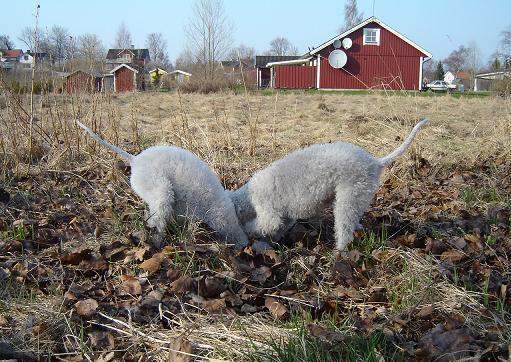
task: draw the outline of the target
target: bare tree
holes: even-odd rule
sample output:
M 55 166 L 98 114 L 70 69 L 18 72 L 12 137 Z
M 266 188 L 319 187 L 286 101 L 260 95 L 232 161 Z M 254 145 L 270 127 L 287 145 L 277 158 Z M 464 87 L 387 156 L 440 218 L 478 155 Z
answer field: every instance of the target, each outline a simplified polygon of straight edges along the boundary
M 186 34 L 190 48 L 195 60 L 203 69 L 203 74 L 204 78 L 214 79 L 218 63 L 227 53 L 231 39 L 232 26 L 228 21 L 224 8 L 222 0 L 196 0 L 193 10 L 193 16 L 185 28 Z
M 12 40 L 10 39 L 9 35 L 0 35 L 0 49 L 12 49 L 14 48 L 14 44 Z
M 95 34 L 83 34 L 78 39 L 78 50 L 80 57 L 84 59 L 87 63 L 88 67 L 92 69 L 101 61 L 103 57 L 105 52 L 105 48 L 102 42 L 99 37 Z
M 353 27 L 362 22 L 363 18 L 363 13 L 360 13 L 358 9 L 357 0 L 347 0 L 344 6 L 344 24 L 339 29 L 339 33 L 342 33 L 347 30 Z
M 240 45 L 234 48 L 233 47 L 229 53 L 229 54 L 228 58 L 232 60 L 238 60 L 240 59 L 248 64 L 252 64 L 254 61 L 256 50 L 252 47 L 250 47 L 243 44 L 240 44 Z
M 501 41 L 502 49 L 505 53 L 506 55 L 511 56 L 511 24 L 507 29 L 501 32 Z
M 501 44 L 502 50 L 504 54 L 503 59 L 504 68 L 507 69 L 511 69 L 511 24 L 507 29 L 501 32 Z
M 477 44 L 473 40 L 469 45 L 467 49 L 467 56 L 465 68 L 469 71 L 472 75 L 473 76 L 480 71 L 481 68 L 483 63 L 482 58 L 482 53 L 480 49 Z
M 67 54 L 68 54 L 71 38 L 70 34 L 68 30 L 58 25 L 54 25 L 49 32 L 47 36 L 49 44 L 50 52 L 54 62 L 58 62 L 59 67 L 65 59 Z
M 270 48 L 269 53 L 272 55 L 284 56 L 285 55 L 296 55 L 298 52 L 297 48 L 287 39 L 283 37 L 278 37 L 273 39 L 270 43 Z
M 167 47 L 167 42 L 163 37 L 161 33 L 151 33 L 147 35 L 146 42 L 146 46 L 148 49 L 151 62 L 154 66 L 159 66 L 164 68 L 168 68 L 170 64 L 168 54 L 166 49 Z
M 132 39 L 131 34 L 128 29 L 124 22 L 122 22 L 117 32 L 115 41 L 113 47 L 116 48 L 122 49 L 126 48 L 130 48 L 133 43 Z
M 175 68 L 180 70 L 189 71 L 193 71 L 195 61 L 192 52 L 189 48 L 185 48 L 179 55 L 176 59 L 175 62 Z
M 34 51 L 36 42 L 35 39 L 35 32 L 33 27 L 27 26 L 22 29 L 22 30 L 19 37 L 18 38 L 22 43 L 26 45 L 27 49 L 31 51 Z
M 498 50 L 495 50 L 488 58 L 486 69 L 490 72 L 494 72 L 502 70 L 506 58 L 505 55 Z
M 447 58 L 443 60 L 443 62 L 447 69 L 453 72 L 457 72 L 465 69 L 467 64 L 467 60 L 469 53 L 469 49 L 462 45 L 455 50 L 451 52 Z
M 429 82 L 435 80 L 436 78 L 436 71 L 438 66 L 438 62 L 432 59 L 428 61 L 426 61 L 423 65 L 423 77 L 425 82 Z

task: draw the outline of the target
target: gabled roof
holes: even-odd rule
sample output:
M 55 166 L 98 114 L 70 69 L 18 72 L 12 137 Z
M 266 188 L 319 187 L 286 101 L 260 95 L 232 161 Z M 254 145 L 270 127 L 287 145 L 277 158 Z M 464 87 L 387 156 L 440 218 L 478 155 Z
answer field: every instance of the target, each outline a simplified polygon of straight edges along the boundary
M 121 64 L 111 70 L 110 73 L 114 73 L 118 70 L 123 67 L 125 67 L 131 70 L 135 73 L 139 73 L 141 69 L 138 67 L 132 64 L 129 65 L 124 63 L 122 64 Z
M 112 48 L 114 49 L 109 49 L 107 53 L 106 59 L 111 59 L 113 60 L 118 58 L 119 54 L 126 50 L 132 53 L 135 59 L 142 59 L 149 60 L 150 58 L 149 54 L 149 50 L 144 48 L 143 49 L 125 48 Z
M 77 70 L 66 75 L 66 77 L 69 77 L 74 74 L 80 72 L 88 75 L 93 77 L 100 78 L 102 77 L 102 74 L 96 71 L 94 71 L 78 69 L 79 70 Z
M 181 70 L 175 70 L 169 73 L 170 74 L 182 74 L 188 76 L 192 76 L 192 74 Z
M 375 17 L 370 17 L 359 24 L 334 37 L 306 54 L 314 55 L 330 45 L 337 39 L 341 39 L 345 37 L 368 24 L 373 22 L 378 24 L 383 28 L 389 31 L 418 50 L 424 54 L 429 58 L 431 58 L 432 54 L 401 34 Z
M 163 74 L 168 74 L 168 73 L 165 69 L 158 67 L 155 68 L 149 71 L 149 73 L 157 72 L 156 71 L 157 69 L 159 73 L 160 72 Z
M 3 57 L 16 57 L 16 58 L 22 55 L 23 51 L 20 49 L 1 49 L 0 52 L 1 52 Z
M 255 65 L 256 68 L 266 68 L 266 65 L 269 63 L 283 61 L 287 61 L 300 59 L 301 57 L 300 55 L 284 56 L 268 55 L 270 56 L 256 56 L 256 60 Z

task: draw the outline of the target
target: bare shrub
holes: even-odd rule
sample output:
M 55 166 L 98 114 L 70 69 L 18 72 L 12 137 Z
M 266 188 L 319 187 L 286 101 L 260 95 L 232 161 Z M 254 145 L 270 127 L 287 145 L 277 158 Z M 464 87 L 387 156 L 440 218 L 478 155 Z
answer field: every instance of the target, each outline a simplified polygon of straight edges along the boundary
M 507 77 L 503 79 L 495 81 L 491 84 L 490 89 L 493 92 L 502 97 L 510 97 L 511 95 L 511 77 Z
M 229 80 L 224 78 L 220 78 L 216 79 L 193 79 L 180 85 L 179 88 L 183 93 L 197 93 L 204 94 L 215 93 L 235 88 L 236 84 Z

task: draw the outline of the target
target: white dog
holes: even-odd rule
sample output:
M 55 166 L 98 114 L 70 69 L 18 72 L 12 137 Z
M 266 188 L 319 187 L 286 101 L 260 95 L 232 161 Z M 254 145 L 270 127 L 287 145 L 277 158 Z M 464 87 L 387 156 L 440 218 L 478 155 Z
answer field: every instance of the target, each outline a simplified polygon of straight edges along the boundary
M 402 145 L 384 158 L 376 158 L 359 146 L 347 143 L 317 144 L 293 152 L 282 159 L 276 161 L 266 168 L 258 172 L 241 188 L 229 194 L 234 203 L 239 220 L 249 237 L 271 236 L 282 230 L 286 223 L 314 216 L 323 208 L 333 204 L 335 227 L 336 249 L 341 251 L 352 241 L 354 229 L 379 187 L 379 180 L 384 167 L 392 162 L 407 150 L 420 128 L 430 121 L 424 119 L 416 125 Z
M 148 148 L 135 156 L 103 140 L 90 129 L 77 120 L 77 124 L 99 143 L 117 154 L 129 162 L 131 169 L 130 183 L 133 190 L 147 203 L 149 210 L 148 226 L 157 228 L 160 236 L 166 231 L 167 224 L 173 217 L 182 216 L 201 221 L 216 231 L 224 241 L 234 241 L 238 249 L 247 245 L 248 240 L 238 221 L 233 203 L 226 193 L 216 174 L 208 166 L 193 153 L 175 146 L 156 146 Z

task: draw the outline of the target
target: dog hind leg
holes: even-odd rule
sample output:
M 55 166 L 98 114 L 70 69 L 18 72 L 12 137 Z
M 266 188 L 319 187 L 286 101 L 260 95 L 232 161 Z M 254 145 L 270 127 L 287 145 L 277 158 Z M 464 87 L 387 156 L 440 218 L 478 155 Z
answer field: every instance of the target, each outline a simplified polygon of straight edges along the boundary
M 371 202 L 373 197 L 379 186 L 377 182 L 362 183 L 346 188 L 337 187 L 334 205 L 334 215 L 335 227 L 336 249 L 340 251 L 345 249 L 348 244 L 353 240 L 353 233 L 365 211 Z

